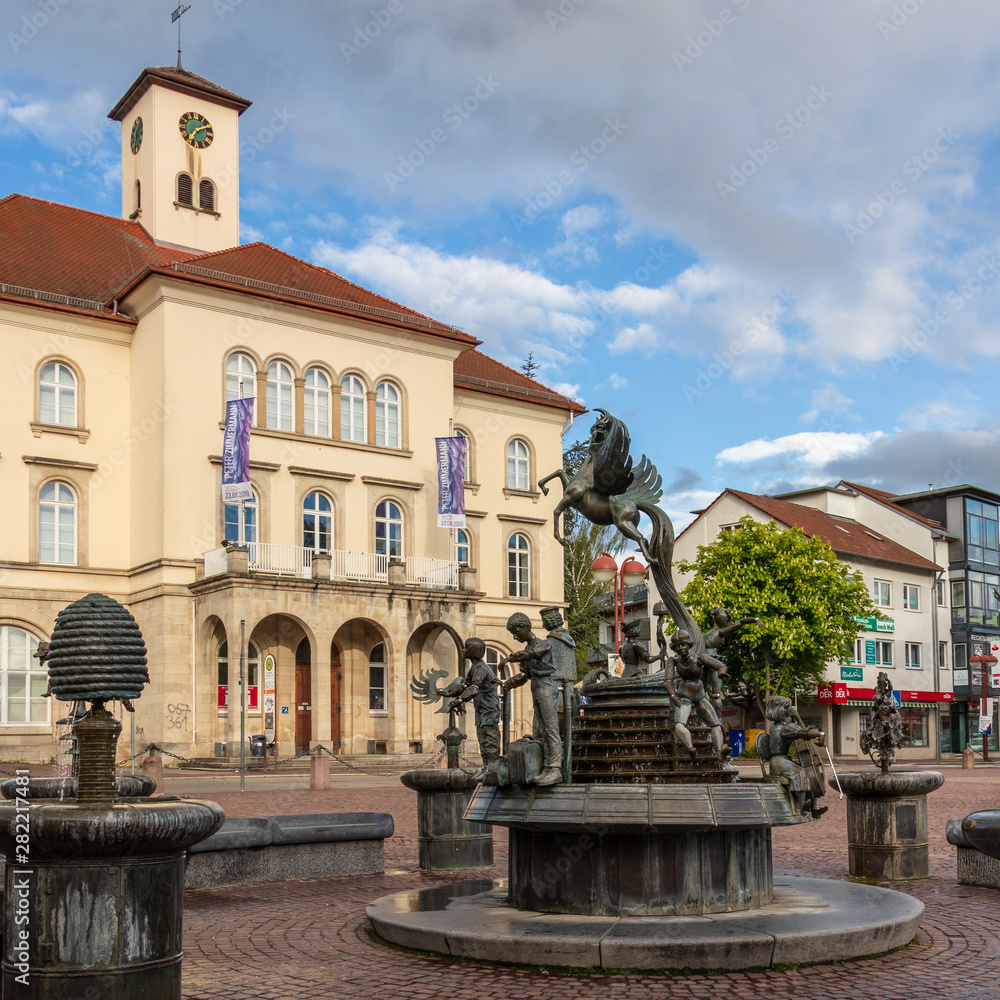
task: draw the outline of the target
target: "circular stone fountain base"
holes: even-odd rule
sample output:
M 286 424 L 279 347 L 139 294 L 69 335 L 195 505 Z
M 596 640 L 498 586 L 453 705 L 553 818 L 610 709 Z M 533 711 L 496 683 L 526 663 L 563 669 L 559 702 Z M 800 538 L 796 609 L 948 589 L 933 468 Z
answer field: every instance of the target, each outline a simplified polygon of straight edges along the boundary
M 541 913 L 508 907 L 506 880 L 482 880 L 407 891 L 375 899 L 366 912 L 378 936 L 393 944 L 455 957 L 515 964 L 639 970 L 734 970 L 837 961 L 882 953 L 909 943 L 915 936 L 924 907 L 920 901 L 902 892 L 834 880 L 776 877 L 773 902 L 758 909 L 690 917 L 619 917 Z

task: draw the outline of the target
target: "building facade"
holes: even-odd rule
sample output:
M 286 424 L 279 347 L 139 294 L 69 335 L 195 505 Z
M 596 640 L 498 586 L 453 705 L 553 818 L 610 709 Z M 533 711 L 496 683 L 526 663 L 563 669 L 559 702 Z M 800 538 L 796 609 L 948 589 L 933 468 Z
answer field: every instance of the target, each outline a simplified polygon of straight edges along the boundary
M 872 604 L 885 618 L 860 620 L 853 656 L 828 664 L 826 680 L 811 697 L 799 697 L 799 711 L 805 722 L 828 732 L 833 753 L 862 758 L 859 738 L 867 723 L 878 672 L 886 671 L 900 697 L 900 708 L 909 744 L 898 753 L 904 759 L 935 758 L 942 744 L 942 735 L 949 731 L 952 694 L 952 660 L 948 648 L 949 622 L 942 581 L 951 537 L 942 526 L 896 506 L 878 492 L 855 484 L 842 483 L 832 486 L 769 497 L 727 489 L 677 537 L 674 559 L 695 560 L 698 546 L 712 543 L 722 531 L 737 529 L 740 518 L 747 515 L 759 522 L 773 521 L 783 528 L 801 528 L 809 537 L 820 536 L 851 569 L 860 572 L 872 596 Z M 754 614 L 754 609 L 735 608 L 737 615 Z M 687 581 L 682 575 L 677 583 L 681 589 Z
M 239 751 L 239 652 L 245 636 L 247 734 L 265 731 L 264 700 L 273 691 L 275 736 L 281 755 L 321 743 L 348 753 L 432 753 L 444 718 L 413 698 L 409 677 L 429 668 L 456 673 L 463 638 L 484 637 L 493 663 L 512 649 L 504 625 L 510 613 L 562 602 L 562 551 L 547 529 L 557 497 L 542 497 L 536 481 L 562 464 L 562 427 L 583 407 L 479 352 L 477 339 L 264 244 L 238 245 L 238 117 L 250 103 L 189 72 L 169 68 L 145 70 L 110 114 L 122 123 L 123 217 L 118 219 L 16 195 L 0 200 L 0 335 L 8 362 L 0 373 L 0 488 L 7 527 L 0 540 L 0 752 L 25 760 L 51 758 L 59 708 L 45 697 L 45 675 L 31 655 L 65 605 L 92 591 L 122 600 L 141 626 L 148 647 L 150 684 L 135 708 L 136 739 L 191 757 Z M 250 449 L 253 501 L 221 503 L 222 420 L 227 399 L 256 399 Z M 436 436 L 466 437 L 466 529 L 437 528 Z M 529 697 L 519 688 L 514 701 L 515 735 L 530 725 Z

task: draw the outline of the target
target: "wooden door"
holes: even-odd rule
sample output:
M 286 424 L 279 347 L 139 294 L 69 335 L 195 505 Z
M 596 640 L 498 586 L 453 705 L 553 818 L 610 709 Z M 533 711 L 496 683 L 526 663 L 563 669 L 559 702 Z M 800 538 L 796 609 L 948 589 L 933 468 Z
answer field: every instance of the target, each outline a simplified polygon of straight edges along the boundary
M 312 739 L 311 716 L 312 709 L 311 702 L 311 666 L 309 662 L 296 662 L 296 752 L 308 750 Z
M 331 739 L 334 749 L 340 749 L 342 736 L 341 727 L 341 682 L 342 676 L 340 651 L 334 646 L 331 651 Z

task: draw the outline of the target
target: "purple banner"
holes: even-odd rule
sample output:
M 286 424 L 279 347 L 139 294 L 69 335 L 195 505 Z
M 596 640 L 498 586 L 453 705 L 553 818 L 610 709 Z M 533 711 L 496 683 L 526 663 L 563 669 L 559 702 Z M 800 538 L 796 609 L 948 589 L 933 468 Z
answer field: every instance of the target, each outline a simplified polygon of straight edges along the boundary
M 436 455 L 437 459 L 439 492 L 437 525 L 441 527 L 458 528 L 466 528 L 464 481 L 465 483 L 466 441 L 461 435 L 452 437 L 436 438 Z
M 223 501 L 227 503 L 253 499 L 249 473 L 249 457 L 250 435 L 255 401 L 253 397 L 227 401 L 223 451 L 222 476 L 222 491 Z

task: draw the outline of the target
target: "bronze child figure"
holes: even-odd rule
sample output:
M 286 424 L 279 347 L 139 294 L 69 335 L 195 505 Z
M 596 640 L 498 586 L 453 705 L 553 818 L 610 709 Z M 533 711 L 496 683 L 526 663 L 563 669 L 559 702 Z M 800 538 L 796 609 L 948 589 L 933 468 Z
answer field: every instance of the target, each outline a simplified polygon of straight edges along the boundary
M 534 784 L 542 786 L 556 784 L 562 781 L 563 744 L 560 733 L 558 716 L 559 686 L 556 679 L 551 640 L 540 639 L 533 634 L 529 617 L 521 612 L 515 612 L 508 620 L 506 627 L 516 641 L 526 644 L 524 649 L 505 656 L 500 665 L 515 662 L 522 664 L 521 671 L 502 683 L 505 691 L 520 686 L 530 679 L 534 710 L 533 725 L 533 739 L 541 744 L 543 755 L 543 769 Z
M 723 747 L 723 735 L 720 721 L 709 699 L 705 683 L 705 671 L 717 670 L 722 664 L 708 656 L 695 657 L 692 653 L 692 637 L 686 630 L 679 630 L 670 637 L 670 648 L 675 652 L 668 662 L 667 678 L 665 684 L 668 693 L 674 704 L 674 732 L 681 745 L 686 749 L 692 760 L 698 759 L 687 724 L 693 707 L 710 728 L 713 747 L 719 760 L 724 760 Z M 675 676 L 681 681 L 678 689 L 674 682 Z
M 472 663 L 464 679 L 464 686 L 451 704 L 464 712 L 464 704 L 471 700 L 473 704 L 477 736 L 483 767 L 487 768 L 500 757 L 500 704 L 498 689 L 501 683 L 485 660 L 486 645 L 483 639 L 474 636 L 465 641 L 462 657 Z

